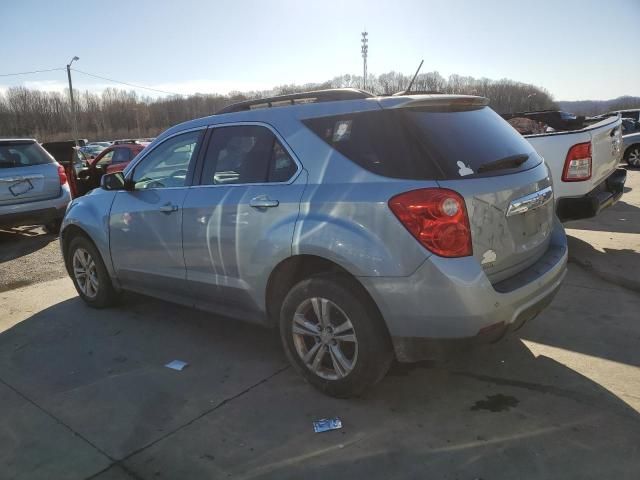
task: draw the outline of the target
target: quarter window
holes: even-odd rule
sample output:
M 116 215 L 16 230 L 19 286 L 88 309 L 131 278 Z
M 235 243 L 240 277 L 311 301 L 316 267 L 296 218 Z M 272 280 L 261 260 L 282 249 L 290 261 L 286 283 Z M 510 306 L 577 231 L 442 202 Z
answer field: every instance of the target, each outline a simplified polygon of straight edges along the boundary
M 245 126 L 233 126 L 216 128 L 212 135 L 206 155 L 202 180 L 202 185 L 265 183 L 272 182 L 286 182 L 295 174 L 297 167 L 294 161 L 272 132 L 267 128 L 260 126 L 249 125 Z
M 172 137 L 158 146 L 145 157 L 136 167 L 132 177 L 136 190 L 154 188 L 185 187 L 189 165 L 201 136 L 202 131 L 193 131 Z

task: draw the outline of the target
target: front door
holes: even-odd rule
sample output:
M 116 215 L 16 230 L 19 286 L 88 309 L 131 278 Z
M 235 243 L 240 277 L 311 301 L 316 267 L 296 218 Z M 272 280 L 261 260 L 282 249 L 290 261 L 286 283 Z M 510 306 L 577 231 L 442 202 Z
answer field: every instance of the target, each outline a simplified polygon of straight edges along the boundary
M 135 168 L 131 177 L 135 185 L 134 191 L 119 191 L 114 200 L 109 217 L 111 255 L 116 274 L 124 288 L 155 294 L 181 297 L 184 293 L 186 276 L 182 248 L 183 203 L 188 189 L 187 180 L 191 175 L 203 130 L 176 135 L 164 141 L 147 154 Z
M 269 273 L 277 263 L 290 255 L 295 224 L 299 210 L 299 204 L 306 182 L 306 176 L 294 160 L 292 154 L 268 127 L 262 125 L 218 126 L 212 133 L 204 160 L 200 184 L 189 189 L 184 206 L 184 250 L 189 290 L 196 298 L 196 304 L 201 307 L 233 314 L 241 312 L 249 320 L 264 310 L 264 291 Z

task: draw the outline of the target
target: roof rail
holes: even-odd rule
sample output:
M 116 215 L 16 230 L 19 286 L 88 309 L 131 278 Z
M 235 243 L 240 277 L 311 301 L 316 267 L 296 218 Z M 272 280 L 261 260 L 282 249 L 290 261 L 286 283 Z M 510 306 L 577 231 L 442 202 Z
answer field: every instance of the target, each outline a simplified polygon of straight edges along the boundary
M 294 105 L 300 104 L 326 102 L 369 98 L 375 95 L 362 90 L 350 88 L 343 88 L 341 89 L 331 89 L 311 91 L 277 96 L 240 102 L 228 106 L 215 113 L 219 114 L 237 112 L 263 108 L 268 108 Z

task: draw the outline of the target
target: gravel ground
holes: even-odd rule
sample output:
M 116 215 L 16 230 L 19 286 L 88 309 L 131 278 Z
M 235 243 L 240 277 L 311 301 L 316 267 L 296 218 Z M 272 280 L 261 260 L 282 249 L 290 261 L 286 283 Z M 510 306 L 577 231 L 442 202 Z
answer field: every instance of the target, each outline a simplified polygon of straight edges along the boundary
M 63 277 L 67 275 L 59 248 L 59 242 L 56 236 L 45 233 L 41 227 L 20 227 L 9 229 L 0 229 L 0 293 L 20 287 L 36 283 Z

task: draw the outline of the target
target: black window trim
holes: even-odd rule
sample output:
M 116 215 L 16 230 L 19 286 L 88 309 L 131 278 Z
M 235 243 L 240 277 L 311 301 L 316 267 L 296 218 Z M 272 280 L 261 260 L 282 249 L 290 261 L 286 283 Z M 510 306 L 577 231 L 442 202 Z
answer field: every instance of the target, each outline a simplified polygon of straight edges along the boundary
M 229 122 L 212 124 L 207 127 L 207 134 L 202 144 L 201 154 L 198 160 L 198 166 L 193 180 L 192 187 L 204 188 L 215 187 L 235 187 L 258 186 L 283 185 L 288 185 L 294 183 L 303 169 L 303 166 L 291 148 L 284 139 L 274 127 L 268 123 L 253 121 L 239 121 L 237 122 Z M 202 177 L 204 169 L 204 163 L 206 158 L 206 154 L 210 145 L 211 138 L 215 129 L 235 126 L 258 126 L 268 128 L 292 159 L 296 165 L 296 170 L 287 181 L 283 182 L 238 183 L 220 184 L 202 184 Z M 271 165 L 272 158 L 269 162 Z

